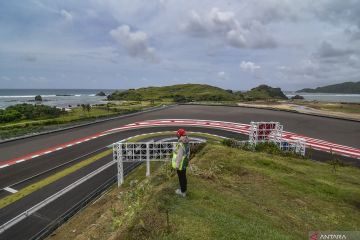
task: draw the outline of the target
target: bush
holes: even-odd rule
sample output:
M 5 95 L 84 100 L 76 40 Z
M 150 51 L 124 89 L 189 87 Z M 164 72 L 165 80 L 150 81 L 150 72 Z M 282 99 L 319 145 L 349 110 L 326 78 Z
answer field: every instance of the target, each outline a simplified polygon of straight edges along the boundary
M 264 152 L 272 154 L 281 154 L 285 153 L 274 143 L 268 142 L 263 142 L 265 143 L 260 143 L 256 144 L 255 149 L 257 151 Z
M 19 104 L 7 107 L 3 112 L 2 117 L 3 121 L 1 122 L 9 122 L 21 119 L 21 118 L 26 119 L 36 119 L 50 117 L 57 117 L 61 115 L 66 113 L 65 110 L 57 109 L 59 108 L 43 105 L 35 105 L 29 104 L 23 103 L 25 104 Z M 6 117 L 3 116 L 6 115 Z
M 174 102 L 181 103 L 183 103 L 187 101 L 186 97 L 185 97 L 181 95 L 175 95 L 173 98 Z
M 22 115 L 21 113 L 15 110 L 5 110 L 7 111 L 2 110 L 0 113 L 0 122 L 4 123 L 9 122 L 15 121 L 21 119 Z

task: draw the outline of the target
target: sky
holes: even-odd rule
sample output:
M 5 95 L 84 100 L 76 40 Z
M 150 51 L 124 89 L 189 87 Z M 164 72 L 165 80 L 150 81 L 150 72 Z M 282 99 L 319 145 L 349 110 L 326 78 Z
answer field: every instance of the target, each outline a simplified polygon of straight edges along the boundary
M 262 84 L 279 87 L 285 90 L 297 90 L 307 87 L 315 87 L 349 81 L 360 81 L 360 0 L 233 0 L 222 1 L 216 0 L 87 0 L 15 0 L 13 1 L 0 1 L 0 88 L 68 88 L 121 89 L 189 83 L 198 83 L 214 85 L 227 89 L 246 90 Z

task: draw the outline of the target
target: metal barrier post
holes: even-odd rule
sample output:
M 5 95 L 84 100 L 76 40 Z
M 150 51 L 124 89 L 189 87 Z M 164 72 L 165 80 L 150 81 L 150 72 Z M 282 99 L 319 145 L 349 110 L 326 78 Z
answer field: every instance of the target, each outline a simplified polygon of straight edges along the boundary
M 114 144 L 117 146 L 116 152 L 117 150 L 117 162 L 118 168 L 117 166 L 118 174 L 118 187 L 119 187 L 123 184 L 124 180 L 124 175 L 123 162 L 122 147 L 122 143 L 118 144 Z
M 149 143 L 147 143 L 146 146 L 146 176 L 149 177 L 150 175 L 150 154 Z

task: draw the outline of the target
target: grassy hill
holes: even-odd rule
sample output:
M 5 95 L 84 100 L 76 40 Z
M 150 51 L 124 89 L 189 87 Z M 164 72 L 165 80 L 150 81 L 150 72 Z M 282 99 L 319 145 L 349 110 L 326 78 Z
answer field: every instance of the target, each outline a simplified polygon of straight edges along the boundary
M 259 86 L 254 88 L 249 91 L 244 93 L 245 98 L 248 100 L 259 100 L 278 99 L 288 99 L 284 93 L 282 92 L 280 88 L 273 88 L 269 86 L 265 85 L 261 85 Z
M 161 87 L 149 87 L 136 89 L 132 89 L 124 91 L 117 91 L 108 96 L 108 100 L 149 100 L 168 99 L 172 99 L 177 102 L 196 101 L 231 101 L 240 99 L 239 95 L 237 95 L 220 88 L 208 85 L 196 84 L 180 84 L 176 85 Z
M 358 82 L 346 82 L 338 84 L 328 85 L 329 86 L 318 87 L 314 89 L 309 88 L 305 88 L 301 90 L 297 91 L 298 92 L 318 93 L 343 93 L 356 94 L 360 94 L 360 81 Z
M 265 85 L 261 85 L 245 93 L 235 92 L 229 90 L 225 90 L 221 88 L 208 85 L 196 84 L 181 84 L 162 87 L 150 87 L 135 89 L 131 89 L 124 91 L 117 91 L 108 96 L 108 100 L 133 100 L 137 101 L 142 100 L 154 100 L 165 99 L 177 102 L 206 101 L 228 101 L 251 100 L 285 99 L 288 99 L 283 93 L 280 88 L 273 88 Z
M 152 166 L 152 178 L 145 178 L 145 165 L 141 166 L 125 179 L 125 184 L 120 188 L 114 188 L 55 232 L 49 239 L 53 240 L 64 239 L 195 239 L 308 239 L 308 231 L 325 230 L 351 231 L 360 229 L 360 192 L 359 183 L 360 169 L 351 167 L 341 166 L 334 167 L 326 163 L 321 163 L 299 158 L 259 152 L 252 152 L 227 147 L 218 143 L 208 143 L 191 161 L 192 168 L 188 170 L 188 195 L 185 199 L 175 195 L 174 191 L 178 186 L 177 176 L 165 165 Z

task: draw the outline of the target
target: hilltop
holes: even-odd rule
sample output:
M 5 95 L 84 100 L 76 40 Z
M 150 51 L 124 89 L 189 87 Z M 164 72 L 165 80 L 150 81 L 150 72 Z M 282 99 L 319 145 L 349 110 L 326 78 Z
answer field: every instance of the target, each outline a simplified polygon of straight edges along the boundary
M 181 84 L 177 85 L 168 86 L 160 87 L 150 87 L 135 89 L 131 89 L 124 91 L 117 91 L 108 96 L 108 100 L 151 100 L 168 99 L 172 99 L 177 102 L 196 101 L 230 101 L 237 100 L 242 97 L 229 91 L 216 87 L 208 85 L 198 84 Z
M 150 87 L 135 89 L 131 89 L 124 91 L 116 91 L 107 97 L 110 100 L 125 100 L 132 101 L 151 100 L 168 99 L 177 102 L 206 101 L 228 101 L 251 100 L 283 99 L 288 99 L 281 90 L 280 88 L 273 88 L 266 85 L 261 85 L 248 91 L 243 93 L 239 92 L 234 92 L 231 90 L 227 90 L 214 86 L 202 84 L 179 84 L 177 85 L 158 87 Z
M 249 91 L 244 93 L 245 98 L 246 98 L 249 100 L 257 100 L 276 99 L 284 99 L 284 100 L 288 99 L 284 93 L 282 92 L 280 88 L 273 88 L 269 86 L 265 85 L 261 85 L 259 86 L 254 88 Z
M 356 94 L 360 94 L 360 81 L 358 82 L 346 82 L 338 84 L 329 85 L 321 87 L 318 87 L 314 89 L 309 88 L 305 88 L 297 91 L 298 92 L 317 93 L 341 93 Z

